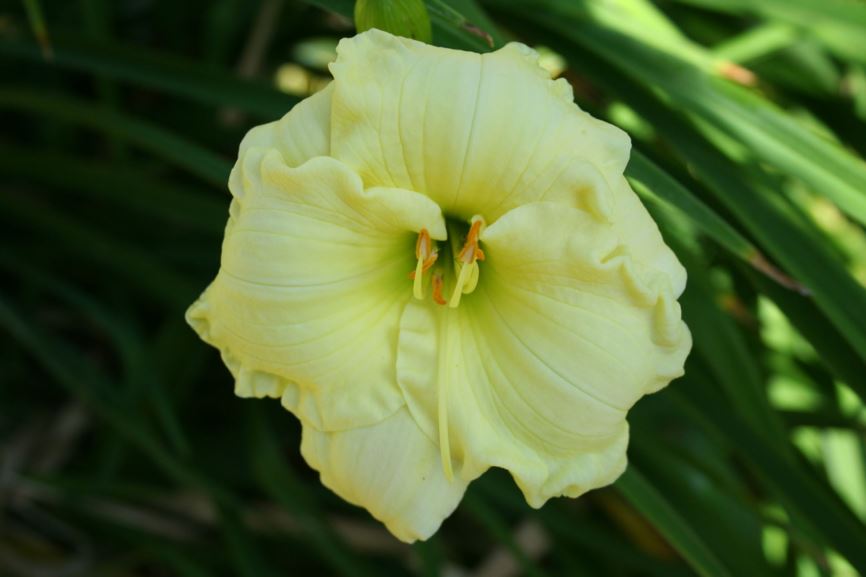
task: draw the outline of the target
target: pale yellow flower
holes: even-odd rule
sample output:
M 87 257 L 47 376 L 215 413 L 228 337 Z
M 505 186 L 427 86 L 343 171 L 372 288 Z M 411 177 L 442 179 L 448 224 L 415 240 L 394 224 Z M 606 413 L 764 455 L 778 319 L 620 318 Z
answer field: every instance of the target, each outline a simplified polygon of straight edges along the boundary
M 340 42 L 333 83 L 275 122 L 253 129 L 244 140 L 229 183 L 233 196 L 218 276 L 187 314 L 191 325 L 221 352 L 242 397 L 277 397 L 303 424 L 302 454 L 328 487 L 347 500 L 366 508 L 405 541 L 429 537 L 456 507 L 468 483 L 492 466 L 508 469 L 533 508 L 554 496 L 576 496 L 614 481 L 626 467 L 627 411 L 637 400 L 679 376 L 692 342 L 676 302 L 687 276 L 622 175 L 631 146 L 625 133 L 578 110 L 565 80 L 551 81 L 529 48 L 514 43 L 488 55 L 441 49 L 373 30 Z

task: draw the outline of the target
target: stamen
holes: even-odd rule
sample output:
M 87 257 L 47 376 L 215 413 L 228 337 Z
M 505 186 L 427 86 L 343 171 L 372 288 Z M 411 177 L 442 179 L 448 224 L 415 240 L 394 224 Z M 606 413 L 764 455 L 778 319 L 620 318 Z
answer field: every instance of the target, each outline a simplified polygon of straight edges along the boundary
M 419 300 L 423 300 L 424 296 L 423 277 L 423 260 L 418 258 L 415 271 L 410 273 L 410 278 L 414 279 L 413 286 L 413 296 Z
M 459 264 L 459 272 L 449 304 L 452 309 L 458 307 L 463 293 L 471 293 L 477 285 L 478 275 L 478 268 L 477 261 L 485 261 L 485 254 L 479 246 L 479 238 L 485 222 L 481 216 L 474 216 L 471 221 L 471 226 L 465 242 L 456 259 Z
M 463 293 L 463 289 L 466 285 L 473 268 L 477 268 L 477 264 L 473 263 L 463 263 L 460 267 L 460 271 L 450 300 L 448 304 L 450 308 L 456 308 L 459 304 Z
M 437 271 L 433 276 L 432 280 L 433 290 L 433 299 L 436 303 L 440 305 L 444 305 L 448 304 L 442 295 L 444 282 L 443 277 L 441 273 Z
M 409 273 L 409 278 L 414 279 L 413 288 L 413 293 L 414 297 L 420 300 L 424 298 L 423 275 L 436 261 L 438 257 L 438 252 L 434 246 L 428 231 L 426 228 L 422 228 L 419 232 L 416 242 L 416 247 L 415 252 L 417 260 L 416 269 Z
M 471 227 L 463 247 L 458 255 L 458 259 L 465 264 L 469 264 L 475 262 L 475 260 L 485 260 L 484 252 L 480 249 L 478 245 L 480 233 L 484 222 L 480 216 L 473 217 Z

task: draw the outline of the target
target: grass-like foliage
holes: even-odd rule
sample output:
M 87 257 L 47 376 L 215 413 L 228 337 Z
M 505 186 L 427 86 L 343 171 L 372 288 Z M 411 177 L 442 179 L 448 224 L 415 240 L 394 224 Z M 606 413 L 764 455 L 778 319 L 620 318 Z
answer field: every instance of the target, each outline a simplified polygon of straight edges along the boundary
M 435 44 L 485 52 L 514 38 L 539 48 L 574 86 L 579 105 L 629 131 L 635 146 L 627 175 L 690 274 L 681 303 L 696 342 L 683 378 L 639 404 L 631 415 L 630 470 L 614 485 L 576 500 L 558 499 L 538 511 L 528 508 L 506 474 L 494 472 L 473 484 L 460 508 L 432 540 L 411 547 L 398 543 L 365 513 L 326 491 L 299 456 L 299 426 L 276 402 L 238 400 L 217 353 L 199 341 L 183 321 L 183 311 L 216 272 L 229 197 L 225 184 L 240 138 L 250 126 L 275 118 L 325 82 L 336 39 L 353 34 L 351 0 L 79 1 L 27 1 L 0 6 L 0 336 L 0 575 L 177 576 L 367 575 L 812 577 L 866 575 L 866 233 L 866 3 L 858 0 L 441 0 L 428 2 Z

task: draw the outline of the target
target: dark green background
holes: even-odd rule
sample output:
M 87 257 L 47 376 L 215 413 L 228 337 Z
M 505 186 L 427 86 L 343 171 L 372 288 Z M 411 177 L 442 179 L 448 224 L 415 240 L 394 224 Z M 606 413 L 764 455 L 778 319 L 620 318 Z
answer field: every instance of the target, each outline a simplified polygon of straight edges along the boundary
M 684 377 L 638 405 L 632 414 L 631 467 L 616 485 L 575 500 L 557 499 L 538 512 L 528 508 L 506 474 L 496 470 L 472 485 L 460 508 L 428 543 L 403 546 L 367 515 L 326 491 L 299 455 L 299 426 L 275 401 L 238 400 L 217 353 L 198 341 L 183 320 L 183 311 L 216 272 L 228 203 L 225 182 L 239 142 L 248 127 L 283 115 L 301 97 L 276 90 L 276 72 L 288 63 L 321 80 L 328 72 L 310 51 L 353 33 L 350 0 L 289 1 L 0 1 L 0 481 L 0 575 L 177 576 L 375 575 L 728 576 L 852 576 L 866 569 L 866 487 L 863 398 L 866 393 L 866 120 L 866 3 L 859 0 L 512 1 L 508 0 L 429 2 L 436 44 L 480 51 L 489 49 L 470 25 L 490 33 L 498 46 L 512 38 L 560 53 L 580 106 L 629 130 L 636 146 L 627 174 L 689 272 L 689 286 L 681 301 L 696 343 Z

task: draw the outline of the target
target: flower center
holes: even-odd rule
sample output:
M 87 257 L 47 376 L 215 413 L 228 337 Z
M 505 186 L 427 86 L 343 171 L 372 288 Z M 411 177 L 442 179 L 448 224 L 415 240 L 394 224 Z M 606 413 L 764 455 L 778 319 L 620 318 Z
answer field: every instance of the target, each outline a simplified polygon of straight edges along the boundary
M 426 229 L 422 229 L 418 235 L 415 252 L 417 262 L 415 270 L 408 275 L 413 281 L 413 295 L 421 301 L 425 294 L 424 288 L 428 281 L 427 271 L 431 271 L 429 281 L 432 285 L 432 299 L 438 304 L 455 308 L 459 306 L 462 295 L 475 291 L 479 277 L 479 262 L 485 260 L 485 255 L 480 246 L 480 236 L 486 224 L 482 216 L 476 215 L 471 218 L 468 225 L 463 221 L 445 219 L 450 249 L 440 261 L 438 248 Z M 451 295 L 446 300 L 445 294 Z

